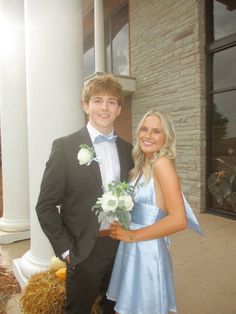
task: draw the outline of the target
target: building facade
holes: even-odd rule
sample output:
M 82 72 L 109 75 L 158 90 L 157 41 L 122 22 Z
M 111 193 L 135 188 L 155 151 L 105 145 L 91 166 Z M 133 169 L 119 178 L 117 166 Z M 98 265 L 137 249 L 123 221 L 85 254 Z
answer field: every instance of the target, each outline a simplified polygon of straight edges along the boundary
M 148 110 L 153 108 L 170 113 L 175 123 L 177 137 L 177 165 L 183 189 L 193 207 L 197 212 L 208 211 L 229 217 L 235 218 L 236 210 L 236 182 L 235 178 L 236 150 L 236 130 L 235 126 L 236 114 L 235 108 L 236 64 L 235 56 L 236 8 L 234 1 L 229 0 L 191 1 L 178 0 L 156 1 L 149 0 L 145 1 L 133 0 L 108 1 L 104 0 L 103 5 L 104 12 L 106 71 L 119 75 L 132 76 L 136 81 L 136 88 L 131 97 L 131 111 L 129 101 L 124 108 L 124 117 L 128 116 L 126 110 L 131 114 L 132 127 L 125 129 L 117 125 L 119 131 L 130 140 L 134 132 L 137 124 L 142 115 Z M 84 55 L 85 75 L 95 72 L 93 32 L 93 3 L 84 9 Z

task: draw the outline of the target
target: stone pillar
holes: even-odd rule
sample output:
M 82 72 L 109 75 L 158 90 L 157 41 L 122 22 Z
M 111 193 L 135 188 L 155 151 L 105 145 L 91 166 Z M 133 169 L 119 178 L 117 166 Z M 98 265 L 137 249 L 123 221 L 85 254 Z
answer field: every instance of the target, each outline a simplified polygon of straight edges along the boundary
M 1 62 L 0 81 L 0 92 L 1 96 L 0 100 L 1 108 L 1 143 L 3 198 L 3 216 L 0 220 L 0 243 L 5 244 L 20 240 L 29 238 L 29 199 L 27 137 L 27 108 L 26 93 L 25 60 L 24 12 L 24 3 L 20 0 L 10 0 L 8 1 L 0 0 L 0 9 L 1 15 L 0 19 L 1 25 L 0 29 L 1 33 L 1 45 L 0 58 Z
M 84 125 L 84 115 L 80 105 L 81 91 L 83 83 L 83 42 L 82 19 L 82 7 L 81 0 L 25 0 L 26 39 L 26 77 L 28 112 L 28 134 L 30 203 L 31 247 L 29 251 L 25 253 L 21 259 L 14 261 L 14 272 L 20 284 L 24 286 L 25 280 L 34 273 L 48 268 L 50 260 L 54 253 L 48 240 L 42 231 L 37 218 L 35 207 L 38 197 L 43 172 L 50 153 L 52 141 L 58 137 L 63 136 L 75 131 Z
M 95 56 L 95 72 L 105 72 L 105 52 L 104 31 L 104 21 L 103 4 L 103 0 L 94 0 L 94 32 L 95 36 L 94 40 Z

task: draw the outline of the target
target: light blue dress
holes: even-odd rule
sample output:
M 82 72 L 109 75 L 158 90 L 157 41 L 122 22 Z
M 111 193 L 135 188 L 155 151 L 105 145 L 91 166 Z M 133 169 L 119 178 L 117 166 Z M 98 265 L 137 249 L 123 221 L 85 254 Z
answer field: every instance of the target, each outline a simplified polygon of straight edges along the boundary
M 131 243 L 120 242 L 107 295 L 108 299 L 116 301 L 115 310 L 121 314 L 168 314 L 170 311 L 177 312 L 175 298 L 173 279 L 172 262 L 168 247 L 170 242 L 167 237 L 157 239 Z M 132 221 L 130 229 L 138 229 L 152 224 L 166 216 L 165 212 L 155 206 L 156 201 L 153 177 L 147 184 L 144 184 L 144 177 L 142 177 L 134 192 L 134 206 L 132 210 Z M 200 234 L 203 234 L 192 210 L 184 198 L 188 223 L 188 226 Z

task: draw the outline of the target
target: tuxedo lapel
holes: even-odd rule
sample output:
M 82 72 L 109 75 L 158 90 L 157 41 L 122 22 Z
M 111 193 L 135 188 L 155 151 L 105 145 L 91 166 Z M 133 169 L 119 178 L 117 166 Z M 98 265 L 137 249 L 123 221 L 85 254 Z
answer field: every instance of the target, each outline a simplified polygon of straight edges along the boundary
M 81 144 L 85 144 L 91 147 L 93 147 L 93 144 L 90 137 L 88 132 L 87 127 L 84 127 L 84 128 L 80 130 L 79 135 L 79 143 Z M 98 186 L 102 186 L 102 181 L 101 177 L 100 168 L 98 162 L 94 161 L 92 161 L 92 162 L 89 166 L 85 166 L 91 168 L 94 173 L 96 178 L 98 182 Z M 96 155 L 95 156 L 96 158 Z
M 117 148 L 120 164 L 120 180 L 121 182 L 126 180 L 127 176 L 127 156 L 125 152 L 123 147 L 122 142 L 118 136 L 116 143 L 117 147 Z

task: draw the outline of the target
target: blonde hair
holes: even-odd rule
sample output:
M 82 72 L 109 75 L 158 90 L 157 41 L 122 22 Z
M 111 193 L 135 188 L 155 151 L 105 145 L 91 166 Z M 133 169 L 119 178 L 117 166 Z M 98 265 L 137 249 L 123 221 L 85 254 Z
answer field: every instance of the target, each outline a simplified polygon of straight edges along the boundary
M 149 181 L 152 175 L 153 171 L 153 164 L 156 160 L 162 156 L 166 156 L 170 159 L 175 159 L 176 153 L 176 137 L 173 122 L 171 118 L 165 113 L 156 111 L 152 110 L 146 113 L 141 120 L 137 127 L 135 135 L 136 143 L 133 149 L 132 154 L 134 162 L 134 168 L 130 171 L 129 180 L 137 178 L 142 171 L 145 178 L 145 182 Z M 163 131 L 165 138 L 165 142 L 159 152 L 155 152 L 152 159 L 146 159 L 144 154 L 139 145 L 137 138 L 141 127 L 144 121 L 148 116 L 156 116 L 160 118 L 161 123 Z
M 121 106 L 123 103 L 123 101 L 122 86 L 114 76 L 109 74 L 105 74 L 103 75 L 99 75 L 91 79 L 87 82 L 86 82 L 84 87 L 82 91 L 82 103 L 86 103 L 88 104 L 90 99 L 94 96 L 99 95 L 106 93 L 113 96 L 117 97 L 118 103 Z

